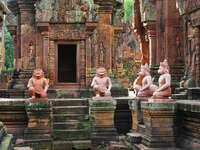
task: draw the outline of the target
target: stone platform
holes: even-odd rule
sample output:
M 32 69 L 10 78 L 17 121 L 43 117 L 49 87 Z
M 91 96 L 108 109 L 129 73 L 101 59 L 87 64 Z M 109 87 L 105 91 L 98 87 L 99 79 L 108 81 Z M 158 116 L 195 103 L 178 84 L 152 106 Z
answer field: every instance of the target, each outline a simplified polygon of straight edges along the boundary
M 91 93 L 93 93 L 92 89 L 73 89 L 60 88 L 56 89 L 49 89 L 48 92 L 48 98 L 52 99 L 59 98 L 90 98 L 94 95 Z M 23 89 L 0 89 L 0 98 L 25 98 L 29 97 L 28 95 L 28 91 Z M 111 92 L 113 97 L 119 97 L 128 96 L 128 89 L 122 88 L 112 88 Z

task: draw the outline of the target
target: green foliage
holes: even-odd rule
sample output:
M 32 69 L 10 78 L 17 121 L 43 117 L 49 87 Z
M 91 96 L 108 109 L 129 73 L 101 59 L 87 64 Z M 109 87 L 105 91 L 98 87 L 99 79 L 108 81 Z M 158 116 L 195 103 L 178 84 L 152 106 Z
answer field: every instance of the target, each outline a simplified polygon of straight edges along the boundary
M 13 68 L 14 56 L 14 50 L 13 41 L 11 36 L 9 32 L 8 31 L 7 27 L 4 25 L 3 28 L 4 32 L 5 48 L 5 66 L 7 70 L 11 70 Z
M 131 19 L 132 15 L 133 7 L 133 0 L 124 0 L 124 21 L 127 22 Z
M 130 85 L 132 85 L 134 81 L 137 76 L 138 69 L 139 67 L 139 63 L 138 63 L 131 57 L 127 57 L 129 58 L 121 58 L 123 59 L 119 60 L 119 64 L 120 62 L 123 66 L 123 70 L 122 75 L 121 77 L 126 78 L 130 79 L 129 80 Z

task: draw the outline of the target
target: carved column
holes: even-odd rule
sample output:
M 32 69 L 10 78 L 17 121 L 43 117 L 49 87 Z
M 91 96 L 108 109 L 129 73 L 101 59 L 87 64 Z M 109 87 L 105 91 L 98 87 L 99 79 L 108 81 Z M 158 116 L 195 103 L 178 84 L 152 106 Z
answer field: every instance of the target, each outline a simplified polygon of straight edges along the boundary
M 22 64 L 22 68 L 24 69 L 28 69 L 31 62 L 31 69 L 34 69 L 35 67 L 35 57 L 36 53 L 35 51 L 36 47 L 35 34 L 35 15 L 34 0 L 28 0 L 30 1 L 24 0 L 18 0 L 19 12 L 19 20 L 17 20 L 21 22 L 19 23 L 20 27 L 20 44 L 21 48 Z
M 42 68 L 45 70 L 47 70 L 48 65 L 47 62 L 48 57 L 49 45 L 49 33 L 47 32 L 42 32 L 43 42 L 43 49 L 42 53 L 43 51 L 42 58 Z
M 93 60 L 94 62 L 94 57 L 93 53 L 95 53 L 94 50 L 95 52 L 95 47 L 96 43 L 94 43 L 94 40 L 96 40 L 94 36 L 94 30 L 96 29 L 97 25 L 97 23 L 91 22 L 87 22 L 86 25 L 86 30 L 87 32 L 86 37 L 87 35 L 86 40 L 86 87 L 89 87 L 90 86 L 93 75 L 93 72 L 94 68 L 93 67 L 94 65 Z
M 38 32 L 36 41 L 37 45 L 36 54 L 36 66 L 37 68 L 41 68 L 45 71 L 49 70 L 48 69 L 48 61 L 49 47 L 50 49 L 49 44 L 49 23 L 37 23 L 37 28 L 39 32 Z
M 113 0 L 108 0 L 104 1 L 100 0 L 94 0 L 94 2 L 100 6 L 98 11 L 99 15 L 98 25 L 97 29 L 99 34 L 98 35 L 98 63 L 96 67 L 102 66 L 108 69 L 111 69 L 112 67 L 112 51 L 113 35 L 112 18 L 113 4 Z
M 192 59 L 192 73 L 195 83 L 196 87 L 200 87 L 200 27 L 198 26 L 199 27 L 195 27 L 194 32 L 195 32 L 194 35 L 194 44 L 193 48 L 194 47 Z
M 152 67 L 156 64 L 156 60 L 155 58 L 157 57 L 156 53 L 157 55 L 156 42 L 156 22 L 154 21 L 150 21 L 152 22 L 147 22 L 143 24 L 147 31 L 147 33 L 149 41 L 149 61 L 150 67 Z

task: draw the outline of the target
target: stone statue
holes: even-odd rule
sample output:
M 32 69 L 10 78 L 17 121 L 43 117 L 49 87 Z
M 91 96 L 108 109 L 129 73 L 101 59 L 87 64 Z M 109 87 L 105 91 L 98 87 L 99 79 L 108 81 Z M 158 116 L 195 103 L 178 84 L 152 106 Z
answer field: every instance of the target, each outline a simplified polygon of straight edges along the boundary
M 161 61 L 159 68 L 158 73 L 161 74 L 159 78 L 159 85 L 158 89 L 154 92 L 152 97 L 150 98 L 155 99 L 168 99 L 171 95 L 171 75 L 169 73 L 169 68 L 167 60 L 165 59 L 162 63 Z
M 144 64 L 146 65 L 142 65 L 141 68 L 140 72 L 138 74 L 140 79 L 141 77 L 142 81 L 142 84 L 140 85 L 135 84 L 134 87 L 137 96 L 142 96 L 146 97 L 148 96 L 152 96 L 155 91 L 157 88 L 157 86 L 153 85 L 152 82 L 152 78 L 150 74 L 150 70 L 148 64 Z
M 91 85 L 91 87 L 93 88 L 94 94 L 97 96 L 95 97 L 106 96 L 111 96 L 111 92 L 110 91 L 112 87 L 111 79 L 107 76 L 107 73 L 105 68 L 101 67 L 96 70 L 96 75 L 93 79 Z
M 49 87 L 49 83 L 48 78 L 47 80 L 44 76 L 44 73 L 42 69 L 35 69 L 31 78 L 32 79 L 29 79 L 28 85 L 27 85 L 29 93 L 31 97 L 29 100 L 31 102 L 33 102 L 37 100 L 38 97 L 41 101 L 47 101 L 47 91 Z

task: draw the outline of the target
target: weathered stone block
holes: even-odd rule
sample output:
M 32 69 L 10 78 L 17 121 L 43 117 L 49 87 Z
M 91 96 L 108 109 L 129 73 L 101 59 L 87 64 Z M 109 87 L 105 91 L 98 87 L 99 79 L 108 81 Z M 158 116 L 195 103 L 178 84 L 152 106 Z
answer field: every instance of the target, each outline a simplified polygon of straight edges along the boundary
M 184 150 L 196 150 L 200 149 L 200 125 L 199 127 L 200 121 L 200 102 L 197 100 L 181 100 L 177 102 L 177 119 L 176 123 L 177 129 L 177 135 L 176 142 L 177 146 Z
M 30 140 L 35 139 L 33 140 L 38 140 L 42 139 L 49 140 L 51 139 L 51 118 L 52 106 L 50 101 L 44 102 L 38 102 L 32 103 L 27 101 L 26 103 L 25 101 L 25 105 L 28 118 L 28 125 L 24 133 L 25 140 Z
M 27 118 L 25 109 L 24 104 L 24 99 L 15 99 L 1 98 L 0 101 L 0 120 L 6 125 L 8 133 L 13 135 L 14 138 L 22 138 L 23 136 L 24 129 L 26 128 L 27 124 Z
M 104 143 L 108 143 L 110 141 L 115 139 L 116 137 L 116 130 L 114 127 L 114 112 L 116 108 L 116 101 L 114 100 L 110 97 L 103 97 L 98 98 L 96 97 L 89 101 L 90 109 L 90 115 L 92 126 L 91 138 L 93 147 L 94 146 L 97 145 Z
M 145 145 L 149 147 L 156 148 L 161 148 L 174 147 L 175 145 L 175 134 L 174 130 L 175 112 L 176 110 L 175 103 L 167 103 L 159 102 L 155 103 L 147 102 L 142 102 L 141 105 L 142 110 L 144 117 L 144 123 L 146 127 L 142 142 Z

